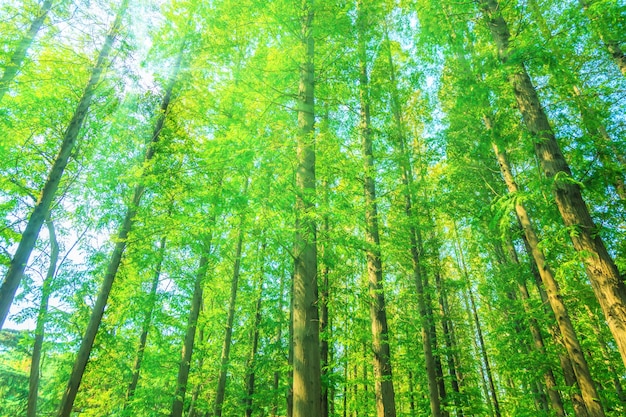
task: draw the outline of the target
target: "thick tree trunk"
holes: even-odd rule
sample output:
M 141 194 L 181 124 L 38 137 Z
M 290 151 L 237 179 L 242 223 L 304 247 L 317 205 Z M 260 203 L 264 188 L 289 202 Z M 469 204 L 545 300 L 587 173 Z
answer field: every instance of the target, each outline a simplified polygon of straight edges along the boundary
M 35 332 L 35 339 L 34 343 L 30 370 L 28 400 L 26 417 L 36 417 L 37 411 L 38 390 L 40 377 L 40 363 L 43 343 L 45 330 L 45 324 L 47 316 L 49 299 L 52 291 L 52 283 L 55 276 L 59 254 L 59 247 L 53 222 L 48 215 L 46 222 L 48 230 L 50 242 L 50 253 L 49 266 L 42 287 L 42 296 L 38 313 Z
M 392 375 L 392 371 L 384 290 L 378 219 L 378 212 L 376 199 L 375 170 L 372 144 L 370 116 L 369 87 L 365 32 L 367 22 L 360 0 L 358 6 L 358 16 L 360 75 L 359 81 L 360 91 L 360 124 L 361 146 L 363 156 L 365 207 L 365 214 L 366 226 L 365 231 L 368 284 L 369 282 L 370 310 L 376 401 L 377 417 L 396 417 L 395 396 Z
M 9 89 L 11 83 L 14 79 L 20 69 L 29 49 L 37 34 L 41 28 L 52 6 L 53 2 L 52 0 L 45 0 L 37 16 L 32 22 L 27 32 L 20 40 L 9 62 L 4 69 L 4 72 L 0 81 L 0 103 L 3 97 Z
M 59 410 L 58 417 L 69 417 L 86 367 L 97 332 L 101 322 L 111 289 L 118 271 L 128 236 L 131 230 L 145 187 L 144 185 L 140 184 L 135 187 L 131 204 L 128 208 L 121 227 L 118 233 L 115 246 L 111 255 L 101 287 L 75 361 Z M 144 158 L 144 165 L 154 157 L 155 151 L 155 146 L 159 140 L 160 133 L 163 126 L 172 95 L 173 89 L 180 69 L 183 51 L 182 47 L 176 65 L 161 103 L 160 113 L 153 130 L 151 140 L 148 145 Z M 123 7 L 128 3 L 124 0 Z M 143 172 L 142 176 L 147 174 Z
M 301 15 L 301 43 L 302 57 L 297 105 L 299 135 L 297 139 L 296 204 L 295 208 L 296 216 L 294 251 L 295 263 L 293 297 L 293 417 L 321 417 L 321 383 L 317 273 L 316 225 L 312 215 L 315 209 L 315 142 L 314 123 L 315 119 L 314 106 L 314 41 L 313 34 L 314 0 L 303 0 Z
M 1 329 L 7 316 L 14 297 L 44 221 L 48 214 L 51 205 L 59 186 L 65 168 L 67 164 L 92 101 L 101 76 L 107 65 L 107 61 L 113 46 L 116 37 L 119 33 L 123 17 L 128 6 L 129 0 L 123 0 L 114 22 L 99 53 L 96 64 L 75 111 L 64 135 L 59 153 L 53 163 L 42 191 L 26 226 L 17 249 L 11 261 L 10 267 L 0 288 L 0 327 Z
M 233 270 L 229 303 L 229 307 L 221 355 L 220 368 L 214 408 L 214 417 L 221 417 L 225 394 L 227 378 L 227 373 L 229 365 L 232 336 L 235 315 L 238 285 L 240 275 L 241 257 L 243 242 L 243 233 L 245 219 L 241 214 L 236 247 L 235 260 Z
M 603 166 L 608 181 L 614 188 L 620 199 L 626 200 L 626 187 L 625 183 L 626 155 L 619 151 L 616 145 L 606 130 L 605 121 L 594 106 L 583 94 L 581 90 L 581 84 L 573 70 L 567 64 L 567 54 L 554 44 L 551 49 L 556 61 L 557 76 L 564 81 L 565 87 L 564 95 L 569 96 L 573 95 L 574 101 L 580 112 L 582 124 L 588 136 L 593 142 L 596 148 L 598 158 Z M 535 21 L 536 21 L 545 40 L 551 40 L 552 32 L 536 0 L 528 0 L 528 5 Z
M 599 302 L 622 357 L 622 360 L 626 366 L 626 287 L 600 236 L 582 196 L 579 184 L 572 178 L 572 174 L 558 144 L 536 91 L 523 64 L 510 64 L 510 82 L 513 87 L 519 109 L 527 128 L 535 137 L 534 145 L 536 154 L 542 169 L 547 178 L 553 180 L 553 192 L 557 206 L 566 226 L 572 230 L 570 237 L 577 252 L 581 255 L 595 294 Z M 511 52 L 509 44 L 510 35 L 507 25 L 499 11 L 499 6 L 496 0 L 480 0 L 483 5 L 494 40 L 498 48 L 500 59 L 505 65 Z
M 574 369 L 588 413 L 592 417 L 604 417 L 604 412 L 585 358 L 577 336 L 575 332 L 567 310 L 561 298 L 559 287 L 539 245 L 539 240 L 530 221 L 527 211 L 520 201 L 516 199 L 515 210 L 531 250 L 532 256 L 536 264 L 548 297 L 549 302 L 557 320 L 569 357 L 574 365 Z M 506 155 L 494 142 L 493 149 L 495 153 L 508 189 L 511 194 L 517 193 L 518 189 L 513 177 Z
M 138 384 L 147 338 L 151 324 L 156 302 L 157 291 L 161 273 L 162 266 L 165 253 L 166 239 L 164 236 L 160 242 L 156 266 L 149 295 L 147 311 L 145 313 L 136 356 L 133 367 L 132 378 L 127 389 L 124 405 L 124 409 L 126 409 L 133 397 Z
M 182 352 L 177 377 L 176 388 L 172 406 L 172 411 L 169 417 L 181 417 L 183 413 L 185 396 L 186 393 L 191 361 L 194 347 L 197 324 L 202 305 L 204 280 L 206 276 L 209 262 L 209 256 L 211 249 L 211 239 L 209 237 L 200 259 L 194 283 L 194 291 L 192 297 Z

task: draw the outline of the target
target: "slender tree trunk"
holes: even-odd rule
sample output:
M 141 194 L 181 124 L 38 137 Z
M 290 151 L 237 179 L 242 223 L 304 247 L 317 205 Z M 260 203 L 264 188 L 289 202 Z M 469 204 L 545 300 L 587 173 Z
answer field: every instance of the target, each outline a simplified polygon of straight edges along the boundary
M 546 177 L 553 180 L 553 192 L 556 203 L 566 227 L 574 229 L 570 236 L 576 250 L 581 256 L 591 283 L 622 357 L 622 360 L 626 366 L 626 287 L 599 234 L 581 194 L 580 186 L 572 177 L 571 171 L 562 153 L 534 87 L 524 65 L 520 63 L 508 63 L 510 70 L 509 80 L 514 90 L 518 106 L 527 128 L 537 138 L 534 142 L 535 152 Z M 499 11 L 499 6 L 496 0 L 480 0 L 483 7 L 495 42 L 498 48 L 500 60 L 506 65 L 512 51 L 509 44 L 510 34 L 506 23 Z M 596 408 L 602 409 L 598 402 Z
M 203 285 L 207 273 L 211 248 L 211 236 L 206 241 L 206 246 L 202 255 L 201 255 L 194 283 L 194 291 L 192 297 L 185 336 L 177 378 L 176 387 L 170 417 L 181 417 L 183 413 L 185 396 L 186 393 L 192 355 L 194 347 L 196 331 L 199 316 L 202 305 L 203 295 Z M 215 218 L 214 216 L 211 223 L 215 223 Z
M 539 241 L 524 206 L 517 200 L 515 206 L 516 213 L 531 249 L 533 258 L 536 264 L 548 297 L 549 302 L 556 317 L 569 357 L 574 365 L 574 369 L 582 394 L 585 405 L 590 416 L 595 417 L 604 417 L 604 411 L 601 404 L 583 352 L 572 324 L 567 310 L 561 298 L 559 287 L 543 253 L 539 248 Z M 511 194 L 517 193 L 518 189 L 511 172 L 506 155 L 494 142 L 493 148 L 499 163 L 503 177 Z M 487 118 L 488 128 L 491 122 Z
M 317 271 L 316 225 L 312 215 L 315 209 L 315 140 L 314 123 L 315 119 L 314 104 L 314 41 L 313 34 L 314 0 L 303 0 L 301 14 L 301 49 L 303 54 L 300 69 L 300 78 L 297 105 L 298 122 L 296 187 L 297 191 L 295 208 L 296 214 L 294 252 L 295 260 L 293 306 L 293 417 L 319 417 L 321 413 L 321 383 Z
M 243 241 L 244 227 L 245 218 L 241 214 L 236 247 L 235 259 L 232 278 L 228 314 L 223 345 L 222 349 L 219 375 L 214 408 L 214 417 L 221 417 L 225 393 L 227 378 L 227 374 L 230 358 L 230 352 L 236 304 L 238 285 L 240 274 L 241 257 Z
M 592 30 L 598 37 L 605 46 L 609 54 L 616 64 L 623 75 L 626 76 L 626 54 L 621 48 L 619 40 L 611 39 L 607 34 L 604 28 L 603 22 L 597 22 L 595 17 L 590 16 Z M 588 10 L 589 4 L 590 4 L 588 0 L 579 0 L 579 3 L 587 15 L 589 15 Z
M 128 208 L 121 227 L 118 233 L 115 246 L 111 255 L 103 281 L 86 330 L 81 343 L 58 413 L 58 417 L 69 417 L 86 367 L 97 332 L 101 322 L 111 289 L 121 262 L 122 256 L 126 246 L 127 238 L 131 230 L 145 187 L 144 185 L 140 184 L 135 187 L 131 204 Z M 144 165 L 154 157 L 156 144 L 159 140 L 160 133 L 163 126 L 172 95 L 173 89 L 180 69 L 182 57 L 182 47 L 173 74 L 170 79 L 160 108 L 161 112 L 153 130 L 152 136 L 144 157 Z M 124 0 L 121 12 L 125 9 L 128 0 Z M 145 171 L 142 176 L 146 175 Z
M 446 300 L 446 295 L 441 277 L 439 262 L 437 262 L 435 273 L 435 283 L 438 295 L 438 301 L 441 319 L 444 341 L 446 348 L 446 358 L 449 376 L 450 376 L 452 390 L 454 391 L 454 401 L 457 417 L 464 417 L 463 404 L 459 382 L 460 378 L 457 361 L 454 353 L 457 348 L 453 341 L 451 328 L 452 324 Z
M 288 368 L 293 371 L 289 373 L 289 377 L 288 390 L 286 394 L 286 411 L 287 417 L 293 417 L 293 403 L 294 399 L 293 394 L 293 376 L 294 354 L 294 318 L 293 320 L 294 312 L 294 296 L 295 292 L 294 289 L 295 281 L 294 274 L 291 278 L 290 297 L 289 323 L 288 358 Z
M 546 355 L 545 345 L 538 322 L 532 315 L 531 308 L 529 304 L 530 296 L 525 280 L 518 278 L 518 290 L 522 298 L 524 310 L 529 318 L 529 329 L 532 336 L 535 348 L 542 357 Z M 544 381 L 550 400 L 550 404 L 552 409 L 558 417 L 565 417 L 565 412 L 561 396 L 557 388 L 556 379 L 552 370 L 550 367 L 546 367 L 544 374 Z M 519 259 L 513 243 L 508 238 L 505 242 L 508 254 L 510 259 L 514 264 L 519 265 Z
M 38 313 L 35 332 L 35 339 L 34 343 L 30 370 L 28 400 L 26 417 L 36 417 L 37 411 L 38 390 L 40 377 L 40 363 L 43 343 L 45 330 L 45 324 L 47 316 L 49 299 L 52 291 L 52 283 L 55 276 L 59 254 L 59 247 L 53 222 L 48 214 L 46 221 L 49 234 L 50 244 L 50 257 L 48 270 L 42 288 L 42 296 Z
M 108 63 L 108 59 L 116 37 L 120 31 L 122 20 L 128 6 L 129 0 L 123 0 L 114 22 L 99 53 L 96 64 L 66 131 L 63 137 L 60 150 L 51 168 L 44 186 L 24 231 L 17 249 L 11 261 L 10 266 L 0 289 L 0 327 L 1 329 L 7 316 L 30 256 L 35 244 L 44 221 L 48 214 L 51 205 L 59 186 L 63 174 L 90 106 L 101 76 Z
M 0 81 L 0 103 L 3 97 L 9 89 L 11 83 L 14 79 L 20 69 L 29 49 L 37 34 L 41 28 L 52 6 L 53 2 L 52 0 L 45 0 L 35 19 L 32 22 L 27 32 L 20 40 L 9 62 L 4 69 L 4 72 Z
M 124 404 L 124 409 L 126 409 L 133 397 L 138 384 L 142 362 L 147 341 L 147 338 L 151 324 L 156 302 L 157 291 L 163 262 L 165 253 L 166 239 L 164 236 L 160 242 L 159 251 L 158 251 L 156 267 L 150 289 L 148 303 L 148 308 L 145 314 L 143 322 L 135 361 L 133 366 L 132 379 L 127 389 L 126 398 Z
M 378 220 L 378 212 L 376 200 L 375 170 L 371 134 L 369 91 L 369 83 L 367 69 L 367 58 L 365 34 L 367 19 L 359 0 L 358 5 L 359 54 L 360 64 L 360 128 L 363 157 L 365 205 L 365 214 L 366 226 L 365 230 L 367 247 L 366 252 L 370 302 L 370 312 L 376 398 L 377 417 L 395 417 L 396 413 L 388 330 L 383 284 L 383 277 Z
M 246 379 L 245 415 L 247 417 L 251 417 L 253 410 L 253 398 L 255 387 L 255 374 L 256 358 L 260 333 L 261 316 L 261 310 L 263 295 L 264 267 L 264 261 L 265 243 L 262 243 L 260 253 L 261 251 L 260 262 L 260 274 L 258 286 L 258 296 L 256 304 L 255 317 L 251 334 L 252 343 L 250 353 L 246 367 L 248 371 Z
M 330 330 L 329 317 L 329 310 L 328 306 L 330 293 L 329 280 L 330 269 L 327 258 L 329 256 L 328 251 L 328 245 L 330 228 L 328 215 L 325 215 L 323 221 L 323 231 L 324 235 L 322 239 L 323 243 L 320 248 L 320 255 L 323 260 L 322 273 L 322 289 L 320 299 L 320 322 L 321 344 L 320 349 L 322 380 L 321 417 L 329 417 L 332 398 L 329 401 L 330 383 L 328 376 L 331 372 L 329 360 L 330 353 L 329 350 Z M 325 198 L 327 198 L 328 193 L 325 193 Z
M 278 414 L 278 400 L 279 396 L 278 394 L 280 383 L 280 379 L 281 373 L 278 369 L 274 371 L 273 378 L 273 397 L 272 406 L 271 417 L 276 417 Z M 279 287 L 280 287 L 279 305 L 278 311 L 282 314 L 283 310 L 284 298 L 283 300 L 284 293 L 285 279 L 284 274 L 281 274 Z M 282 321 L 278 322 L 278 327 L 276 337 L 276 345 L 282 345 L 281 341 L 282 339 L 282 331 L 283 333 Z M 290 294 L 294 293 L 290 288 Z M 291 316 L 288 321 L 291 323 Z M 288 350 L 291 350 L 290 346 Z

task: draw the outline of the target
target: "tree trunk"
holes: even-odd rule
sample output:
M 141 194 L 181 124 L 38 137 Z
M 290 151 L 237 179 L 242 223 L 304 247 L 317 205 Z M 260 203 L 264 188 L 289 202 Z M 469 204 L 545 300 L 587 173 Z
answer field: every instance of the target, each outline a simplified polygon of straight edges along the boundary
M 369 281 L 370 311 L 376 401 L 377 417 L 395 417 L 396 413 L 391 361 L 386 310 L 383 285 L 383 277 L 378 220 L 378 212 L 376 200 L 375 171 L 371 134 L 369 88 L 368 83 L 366 41 L 364 32 L 367 26 L 367 18 L 359 0 L 357 22 L 359 35 L 360 87 L 360 123 L 361 145 L 363 156 L 365 207 L 365 214 L 366 226 L 365 231 L 368 283 Z
M 539 240 L 531 223 L 525 208 L 520 201 L 516 199 L 515 210 L 531 250 L 533 258 L 536 264 L 553 311 L 557 320 L 569 357 L 574 365 L 574 369 L 582 394 L 584 402 L 590 417 L 604 417 L 604 411 L 601 404 L 583 352 L 572 324 L 567 310 L 562 300 L 558 284 L 555 279 L 551 269 L 547 263 L 544 254 L 539 248 Z M 518 189 L 511 172 L 506 155 L 494 142 L 492 146 L 498 160 L 503 177 L 511 194 L 517 193 Z M 491 122 L 486 118 L 487 123 Z
M 107 36 L 98 56 L 97 61 L 71 120 L 64 134 L 59 153 L 53 163 L 42 191 L 25 228 L 17 249 L 11 261 L 10 266 L 0 289 L 0 329 L 2 328 L 19 285 L 30 256 L 35 244 L 44 221 L 48 214 L 51 205 L 59 186 L 63 173 L 71 154 L 88 111 L 102 74 L 105 69 L 115 38 L 119 33 L 123 17 L 128 6 L 129 0 L 123 0 L 114 22 Z
M 320 249 L 321 259 L 323 259 L 322 274 L 322 289 L 320 299 L 320 322 L 321 344 L 320 349 L 322 381 L 321 417 L 329 417 L 332 398 L 332 396 L 329 401 L 330 383 L 328 376 L 331 372 L 329 360 L 330 355 L 329 346 L 330 334 L 329 311 L 328 307 L 330 294 L 329 281 L 330 268 L 327 261 L 328 253 L 328 245 L 330 228 L 328 215 L 325 215 L 323 221 L 323 231 L 324 235 L 322 238 L 323 243 Z M 327 200 L 328 192 L 324 194 Z M 329 203 L 326 199 L 326 205 Z
M 209 257 L 211 250 L 211 238 L 209 237 L 200 259 L 194 283 L 194 290 L 190 307 L 186 331 L 177 378 L 175 395 L 174 396 L 170 417 L 181 417 L 183 413 L 185 397 L 195 339 L 196 330 L 203 299 L 203 285 L 207 272 L 209 261 Z
M 50 244 L 50 257 L 48 270 L 42 288 L 42 296 L 38 313 L 35 332 L 35 339 L 33 349 L 30 372 L 27 410 L 26 417 L 36 417 L 37 411 L 38 390 L 40 377 L 39 370 L 45 330 L 45 324 L 47 316 L 49 299 L 52 291 L 52 282 L 55 276 L 59 254 L 59 247 L 56 236 L 54 225 L 49 215 L 46 221 L 49 234 Z
M 452 325 L 446 299 L 446 295 L 441 277 L 439 262 L 437 259 L 437 264 L 435 272 L 435 284 L 437 289 L 439 306 L 444 340 L 446 347 L 446 357 L 448 372 L 451 382 L 451 386 L 454 392 L 454 401 L 457 417 L 464 417 L 463 404 L 459 382 L 461 379 L 459 372 L 457 360 L 454 354 L 457 348 L 452 337 L 452 333 L 451 329 Z
M 243 233 L 245 219 L 241 214 L 236 247 L 235 259 L 232 278 L 228 314 L 223 345 L 221 354 L 220 369 L 216 394 L 216 398 L 214 408 L 214 417 L 221 417 L 225 393 L 230 356 L 230 352 L 236 304 L 238 285 L 240 274 L 241 257 L 243 241 Z M 247 193 L 244 190 L 244 195 Z
M 263 299 L 264 263 L 265 242 L 261 245 L 260 268 L 260 273 L 258 293 L 258 297 L 256 305 L 255 317 L 251 336 L 252 342 L 249 359 L 246 367 L 248 371 L 246 379 L 245 417 L 252 417 L 253 407 L 253 398 L 255 387 L 255 369 L 256 357 L 260 332 L 262 297 Z
M 69 417 L 87 364 L 96 335 L 102 319 L 109 295 L 117 273 L 126 246 L 126 242 L 134 221 L 145 186 L 140 184 L 135 187 L 131 204 L 128 208 L 121 227 L 118 233 L 115 246 L 111 255 L 103 281 L 72 370 L 59 410 L 58 417 Z M 173 90 L 181 64 L 183 50 L 181 49 L 175 68 L 171 77 L 161 104 L 159 117 L 153 129 L 152 136 L 144 157 L 144 166 L 155 156 L 155 146 L 159 140 L 160 133 L 163 126 L 172 95 Z M 128 0 L 124 0 L 122 10 L 126 6 Z M 144 171 L 141 176 L 147 175 Z
M 523 307 L 529 319 L 529 327 L 533 340 L 535 348 L 542 357 L 546 355 L 545 345 L 538 322 L 532 315 L 531 308 L 529 304 L 530 296 L 525 279 L 518 279 L 518 290 L 521 296 L 523 303 Z M 556 379 L 552 370 L 550 367 L 546 367 L 544 374 L 544 381 L 548 394 L 550 400 L 550 404 L 552 409 L 558 417 L 565 417 L 565 412 L 561 396 L 557 388 Z M 506 240 L 505 243 L 510 259 L 514 264 L 519 265 L 519 260 L 517 253 L 513 244 L 510 240 Z
M 536 139 L 534 142 L 535 152 L 546 177 L 553 180 L 553 193 L 559 210 L 566 226 L 572 230 L 570 236 L 576 250 L 581 256 L 596 296 L 601 306 L 610 329 L 615 339 L 623 361 L 626 366 L 626 287 L 599 234 L 581 194 L 580 186 L 572 177 L 572 173 L 562 153 L 524 64 L 509 64 L 510 72 L 509 80 L 513 87 L 518 106 L 527 128 Z M 499 11 L 499 6 L 496 0 L 480 0 L 483 5 L 494 40 L 498 48 L 500 59 L 505 65 L 511 52 L 509 45 L 510 34 L 506 23 Z
M 9 89 L 11 83 L 14 79 L 20 69 L 30 47 L 46 18 L 52 6 L 53 0 L 45 0 L 36 18 L 32 21 L 28 31 L 20 40 L 9 62 L 6 66 L 0 82 L 0 103 L 3 97 Z
M 156 266 L 148 300 L 148 307 L 143 320 L 141 333 L 135 361 L 133 366 L 132 379 L 127 389 L 126 397 L 123 408 L 126 409 L 133 397 L 138 384 L 141 367 L 148 335 L 152 320 L 152 318 L 156 304 L 156 299 L 158 286 L 165 253 L 166 239 L 164 236 L 160 242 Z
M 313 214 L 315 207 L 315 142 L 314 123 L 315 119 L 314 106 L 314 41 L 313 34 L 314 0 L 303 0 L 301 15 L 301 43 L 302 57 L 297 105 L 298 122 L 296 188 L 297 192 L 295 209 L 296 215 L 294 250 L 295 263 L 293 297 L 293 417 L 320 417 L 321 393 L 321 383 L 317 270 L 316 226 Z
M 592 30 L 604 44 L 609 54 L 616 64 L 623 75 L 626 76 L 626 54 L 621 48 L 619 40 L 610 39 L 604 29 L 604 26 L 602 22 L 596 22 L 596 17 L 590 16 Z M 589 4 L 588 0 L 578 0 L 585 13 L 589 15 L 588 10 Z
M 277 367 L 273 375 L 273 399 L 272 406 L 271 417 L 276 417 L 278 414 L 278 393 L 280 381 L 281 372 L 279 371 L 279 367 Z M 284 274 L 281 274 L 279 288 L 280 286 L 280 291 L 278 310 L 282 316 L 284 300 L 283 299 L 284 293 L 285 279 Z M 283 330 L 282 325 L 282 320 L 278 323 L 278 327 L 276 337 L 276 345 L 279 346 L 283 344 L 281 342 L 282 338 L 282 334 Z M 294 293 L 290 288 L 290 294 Z M 289 322 L 291 322 L 291 318 L 290 316 Z M 292 353 L 290 351 L 289 357 Z M 289 349 L 291 351 L 290 346 Z

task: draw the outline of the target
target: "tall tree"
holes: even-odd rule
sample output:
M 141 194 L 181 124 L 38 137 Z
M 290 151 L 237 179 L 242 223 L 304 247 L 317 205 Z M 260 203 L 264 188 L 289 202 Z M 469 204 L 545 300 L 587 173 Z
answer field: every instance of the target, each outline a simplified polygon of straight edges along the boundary
M 575 248 L 582 258 L 591 283 L 622 357 L 622 361 L 626 364 L 626 286 L 622 280 L 616 266 L 608 252 L 582 196 L 580 185 L 575 179 L 557 141 L 530 77 L 523 63 L 516 60 L 511 60 L 511 54 L 515 52 L 510 43 L 510 34 L 508 26 L 502 15 L 500 6 L 496 0 L 481 0 L 482 7 L 498 51 L 498 56 L 509 72 L 509 81 L 514 91 L 518 106 L 527 129 L 535 138 L 534 144 L 535 152 L 545 176 L 553 182 L 552 189 L 555 200 L 565 225 L 571 229 L 570 237 Z
M 319 417 L 321 410 L 321 383 L 317 273 L 317 258 L 316 225 L 314 216 L 316 184 L 315 167 L 315 135 L 314 128 L 315 118 L 314 101 L 315 95 L 314 38 L 313 34 L 315 9 L 314 0 L 302 0 L 299 14 L 301 21 L 300 31 L 301 53 L 299 87 L 297 99 L 298 129 L 297 145 L 296 196 L 296 212 L 295 239 L 293 251 L 295 266 L 293 285 L 293 417 Z
M 17 249 L 11 261 L 10 267 L 0 288 L 0 329 L 3 326 L 38 236 L 60 184 L 62 176 L 73 150 L 93 99 L 101 77 L 106 68 L 109 64 L 108 59 L 113 47 L 115 39 L 120 34 L 123 18 L 129 5 L 129 0 L 123 0 L 119 8 L 115 19 L 100 51 L 95 65 L 71 120 L 64 134 L 60 150 L 51 168 L 44 186 L 23 233 Z
M 134 187 L 132 201 L 126 212 L 124 219 L 117 235 L 117 241 L 111 255 L 101 287 L 78 352 L 72 370 L 59 410 L 58 417 L 69 417 L 87 364 L 89 359 L 94 342 L 103 317 L 105 308 L 127 244 L 127 239 L 132 228 L 140 202 L 146 187 L 141 183 Z M 160 106 L 160 112 L 155 123 L 152 135 L 146 149 L 143 162 L 147 164 L 152 160 L 156 152 L 156 145 L 159 141 L 162 130 L 173 96 L 173 91 L 177 81 L 182 63 L 184 48 L 184 44 L 178 55 Z M 125 11 L 129 1 L 124 0 L 121 11 Z M 149 175 L 146 170 L 141 175 Z
M 53 5 L 53 0 L 45 0 L 38 12 L 36 16 L 32 21 L 27 33 L 20 39 L 10 59 L 10 62 L 5 66 L 3 74 L 0 80 L 0 103 L 4 96 L 9 89 L 12 82 L 18 73 L 27 54 L 29 49 L 47 17 Z

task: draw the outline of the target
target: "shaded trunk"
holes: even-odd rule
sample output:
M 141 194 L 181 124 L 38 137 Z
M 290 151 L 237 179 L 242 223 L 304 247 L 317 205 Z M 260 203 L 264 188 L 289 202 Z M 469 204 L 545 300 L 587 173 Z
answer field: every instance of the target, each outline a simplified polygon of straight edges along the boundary
M 211 238 L 209 237 L 203 253 L 200 258 L 195 280 L 194 281 L 194 291 L 192 297 L 186 330 L 177 377 L 176 388 L 172 406 L 172 411 L 169 417 L 181 417 L 183 413 L 185 397 L 195 339 L 197 324 L 202 305 L 203 295 L 203 285 L 207 272 L 209 261 L 209 255 L 211 251 Z
M 142 331 L 140 335 L 139 343 L 135 360 L 133 367 L 132 379 L 127 389 L 126 398 L 124 404 L 124 409 L 126 409 L 133 397 L 138 384 L 147 338 L 151 324 L 156 302 L 157 291 L 165 252 L 166 239 L 164 236 L 160 242 L 156 267 L 150 289 L 148 303 L 148 308 L 145 314 L 142 326 Z
M 556 318 L 570 359 L 574 367 L 575 374 L 580 387 L 585 405 L 590 416 L 597 417 L 605 416 L 602 406 L 598 400 L 598 395 L 579 341 L 572 324 L 567 310 L 562 300 L 558 284 L 555 279 L 552 271 L 539 247 L 539 240 L 530 221 L 527 211 L 518 198 L 515 205 L 516 213 L 530 247 L 533 258 L 548 296 L 548 300 Z M 514 194 L 518 192 L 517 185 L 514 180 L 506 155 L 494 142 L 493 149 L 495 153 L 503 176 L 510 193 Z M 488 124 L 491 120 L 485 119 Z
M 296 216 L 294 250 L 295 264 L 293 294 L 293 417 L 319 417 L 321 413 L 321 377 L 318 303 L 316 226 L 313 214 L 315 210 L 315 140 L 314 123 L 315 119 L 314 104 L 314 39 L 313 34 L 314 0 L 303 0 L 301 14 L 301 45 L 302 56 L 297 104 L 298 126 L 297 146 L 296 199 L 295 210 Z
M 529 318 L 529 329 L 532 336 L 535 348 L 542 357 L 546 355 L 545 345 L 538 322 L 532 315 L 531 306 L 529 305 L 530 297 L 526 283 L 524 279 L 518 279 L 518 290 L 523 302 L 523 308 Z M 552 409 L 558 417 L 565 417 L 565 412 L 562 399 L 557 387 L 556 379 L 552 370 L 549 366 L 544 371 L 544 383 L 546 387 L 550 403 Z M 505 243 L 510 259 L 514 264 L 519 265 L 519 260 L 515 248 L 510 240 L 506 240 Z
M 214 408 L 214 413 L 215 417 L 221 417 L 225 393 L 232 337 L 237 296 L 238 284 L 240 273 L 241 257 L 243 241 L 244 216 L 241 214 L 236 247 L 235 259 L 232 278 L 228 314 L 225 330 L 225 335 L 221 355 L 220 368 Z
M 42 287 L 42 296 L 38 313 L 35 332 L 35 339 L 33 349 L 29 379 L 29 385 L 27 409 L 26 417 L 36 417 L 37 411 L 38 390 L 40 377 L 40 363 L 45 330 L 45 324 L 47 316 L 49 299 L 52 292 L 52 283 L 55 276 L 59 254 L 59 247 L 53 222 L 48 214 L 46 221 L 49 234 L 50 246 L 50 253 L 49 266 Z
M 281 372 L 279 370 L 275 370 L 273 376 L 273 396 L 271 416 L 276 417 L 278 413 L 278 402 L 279 394 L 278 396 L 279 389 Z M 282 316 L 284 300 L 283 302 L 285 282 L 284 274 L 281 274 L 279 288 L 280 286 L 279 306 L 278 310 Z M 276 337 L 276 346 L 282 345 L 281 341 L 282 339 L 282 320 L 278 323 L 278 327 Z M 289 356 L 291 356 L 291 342 L 289 342 Z M 288 359 L 288 363 L 291 364 L 291 359 Z M 290 288 L 290 294 L 294 293 Z M 291 324 L 291 317 L 289 317 L 289 321 Z M 288 332 L 291 334 L 291 331 Z
M 2 328 L 17 290 L 44 221 L 47 216 L 54 198 L 59 187 L 63 173 L 66 167 L 95 93 L 102 74 L 105 68 L 116 37 L 120 31 L 122 20 L 128 6 L 129 0 L 123 0 L 114 22 L 107 36 L 98 56 L 97 61 L 70 122 L 63 136 L 60 150 L 50 170 L 44 186 L 31 214 L 16 251 L 12 259 L 7 273 L 0 289 L 0 328 Z
M 252 343 L 250 353 L 246 367 L 248 370 L 246 380 L 245 417 L 252 417 L 253 407 L 253 398 L 255 387 L 255 372 L 256 360 L 260 331 L 261 317 L 262 319 L 261 310 L 263 295 L 264 267 L 264 262 L 265 242 L 261 245 L 260 268 L 260 276 L 258 286 L 258 296 L 256 304 L 255 317 L 251 337 Z
M 330 269 L 326 260 L 328 247 L 329 233 L 329 222 L 328 215 L 325 215 L 323 222 L 324 242 L 320 249 L 321 258 L 324 259 L 322 270 L 322 289 L 320 299 L 320 322 L 321 344 L 320 349 L 322 380 L 321 413 L 321 417 L 328 417 L 332 413 L 330 409 L 332 406 L 332 395 L 329 399 L 330 385 L 330 380 L 328 376 L 331 372 L 329 359 L 330 355 L 329 346 L 330 335 L 329 310 L 328 306 L 330 293 L 329 280 Z M 328 193 L 324 193 L 326 198 Z
M 463 408 L 463 404 L 459 382 L 461 379 L 460 372 L 458 368 L 458 361 L 455 355 L 457 347 L 453 339 L 451 329 L 452 325 L 446 299 L 446 295 L 441 277 L 439 264 L 437 265 L 435 273 L 435 283 L 438 295 L 438 301 L 444 340 L 446 348 L 446 362 L 451 383 L 452 390 L 454 391 L 454 401 L 457 417 L 464 417 Z
M 570 169 L 562 153 L 534 87 L 524 65 L 520 63 L 506 63 L 511 52 L 509 45 L 510 34 L 506 23 L 499 11 L 499 6 L 496 0 L 480 0 L 484 8 L 488 23 L 499 52 L 500 59 L 510 70 L 509 81 L 513 87 L 518 106 L 526 126 L 535 138 L 534 142 L 535 152 L 544 174 L 553 181 L 552 191 L 558 208 L 566 227 L 573 229 L 570 237 L 576 250 L 584 262 L 586 271 L 622 357 L 622 361 L 626 364 L 626 287 L 600 236 L 582 196 L 579 183 L 574 180 Z M 600 404 L 596 402 L 594 408 L 598 413 L 602 413 Z M 591 398 L 585 400 L 589 409 Z
M 102 319 L 111 289 L 121 262 L 122 256 L 126 246 L 126 242 L 134 221 L 145 186 L 140 184 L 135 187 L 131 204 L 128 208 L 121 227 L 118 233 L 115 246 L 111 255 L 101 287 L 75 361 L 59 410 L 58 417 L 69 417 L 87 364 L 96 335 Z M 182 57 L 182 47 L 174 71 L 169 81 L 164 98 L 161 103 L 160 112 L 144 157 L 144 165 L 153 159 L 156 150 L 155 146 L 159 140 L 160 133 L 163 126 L 172 95 L 172 91 L 180 68 Z M 124 0 L 123 6 L 120 12 L 124 11 L 128 1 Z M 147 175 L 144 171 L 141 176 Z
M 374 368 L 376 407 L 378 417 L 395 417 L 395 395 L 392 376 L 392 371 L 384 290 L 378 219 L 378 212 L 376 200 L 375 170 L 372 144 L 370 116 L 369 85 L 367 66 L 366 41 L 364 35 L 367 23 L 365 14 L 359 1 L 358 6 L 358 16 L 360 75 L 359 81 L 360 91 L 360 124 L 361 146 L 363 157 L 365 208 L 365 217 L 366 225 L 365 232 L 367 267 L 372 338 L 372 345 Z
M 37 34 L 41 28 L 52 6 L 53 0 L 45 0 L 37 16 L 32 22 L 27 32 L 20 40 L 9 62 L 4 68 L 4 72 L 0 81 L 0 103 L 3 97 L 9 89 L 11 83 L 14 79 L 20 69 L 29 49 Z

